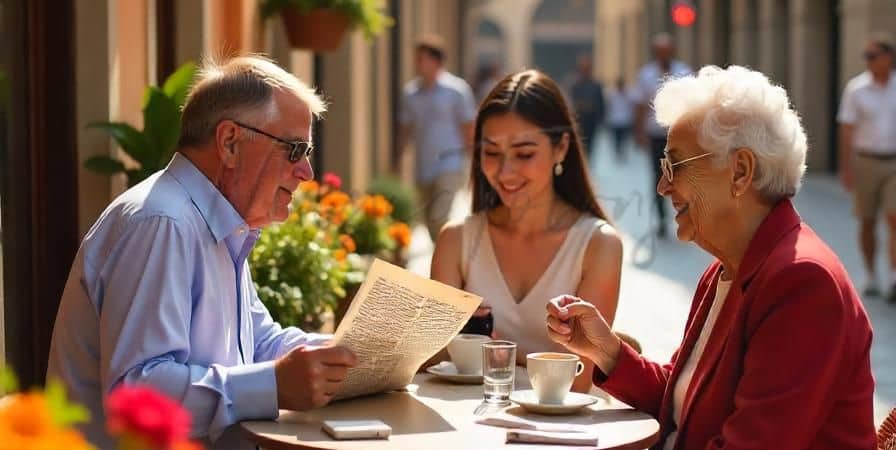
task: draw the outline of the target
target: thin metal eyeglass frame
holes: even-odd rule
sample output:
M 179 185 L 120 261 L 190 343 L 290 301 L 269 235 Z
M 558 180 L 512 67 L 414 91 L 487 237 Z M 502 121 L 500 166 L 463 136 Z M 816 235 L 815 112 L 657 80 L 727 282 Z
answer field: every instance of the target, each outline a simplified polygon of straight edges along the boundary
M 672 163 L 667 156 L 660 159 L 660 163 L 662 171 L 668 182 L 672 183 L 674 176 L 674 167 L 692 161 L 706 157 L 712 155 L 711 151 L 703 154 Z
M 289 148 L 288 153 L 288 160 L 292 163 L 298 162 L 301 156 L 308 158 L 313 154 L 314 146 L 310 142 L 302 140 L 294 141 L 287 140 L 274 135 L 252 126 L 231 119 L 232 122 L 241 127 L 260 134 L 287 146 Z M 303 144 L 306 146 L 304 150 L 300 148 Z

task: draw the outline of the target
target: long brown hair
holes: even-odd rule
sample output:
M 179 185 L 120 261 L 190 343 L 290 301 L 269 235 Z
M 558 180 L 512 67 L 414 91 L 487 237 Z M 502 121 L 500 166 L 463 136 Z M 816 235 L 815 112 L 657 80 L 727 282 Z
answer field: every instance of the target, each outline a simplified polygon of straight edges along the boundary
M 569 134 L 569 148 L 562 162 L 563 170 L 561 175 L 553 177 L 553 188 L 560 198 L 574 208 L 602 219 L 609 220 L 596 198 L 590 183 L 578 130 L 564 98 L 555 82 L 548 75 L 536 70 L 526 70 L 508 76 L 498 83 L 483 101 L 476 117 L 471 177 L 472 189 L 472 213 L 493 209 L 501 204 L 500 198 L 483 173 L 481 167 L 481 153 L 482 125 L 488 118 L 513 112 L 539 127 L 549 138 L 552 145 L 557 146 L 565 132 Z

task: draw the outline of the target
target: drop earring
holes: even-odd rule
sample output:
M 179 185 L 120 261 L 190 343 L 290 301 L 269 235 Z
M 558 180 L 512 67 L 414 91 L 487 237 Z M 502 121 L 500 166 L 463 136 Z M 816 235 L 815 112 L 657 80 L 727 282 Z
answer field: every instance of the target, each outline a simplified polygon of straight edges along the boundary
M 561 162 L 557 162 L 554 167 L 554 174 L 555 176 L 559 176 L 562 175 L 563 171 L 563 167 Z

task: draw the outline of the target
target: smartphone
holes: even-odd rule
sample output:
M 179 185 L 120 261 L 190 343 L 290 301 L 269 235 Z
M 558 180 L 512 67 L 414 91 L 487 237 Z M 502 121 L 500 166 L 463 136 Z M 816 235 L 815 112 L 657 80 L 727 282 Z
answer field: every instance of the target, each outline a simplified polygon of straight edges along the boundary
M 324 420 L 322 430 L 332 437 L 337 440 L 366 439 L 385 439 L 389 437 L 392 431 L 390 426 L 379 420 Z

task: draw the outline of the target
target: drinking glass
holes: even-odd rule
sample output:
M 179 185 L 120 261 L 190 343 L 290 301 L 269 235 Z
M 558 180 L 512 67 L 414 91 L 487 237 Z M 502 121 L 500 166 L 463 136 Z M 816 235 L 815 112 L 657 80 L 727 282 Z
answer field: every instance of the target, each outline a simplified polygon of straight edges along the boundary
M 484 398 L 487 403 L 502 404 L 509 404 L 509 397 L 514 387 L 516 352 L 517 345 L 513 342 L 500 340 L 486 342 L 482 344 L 483 361 Z

